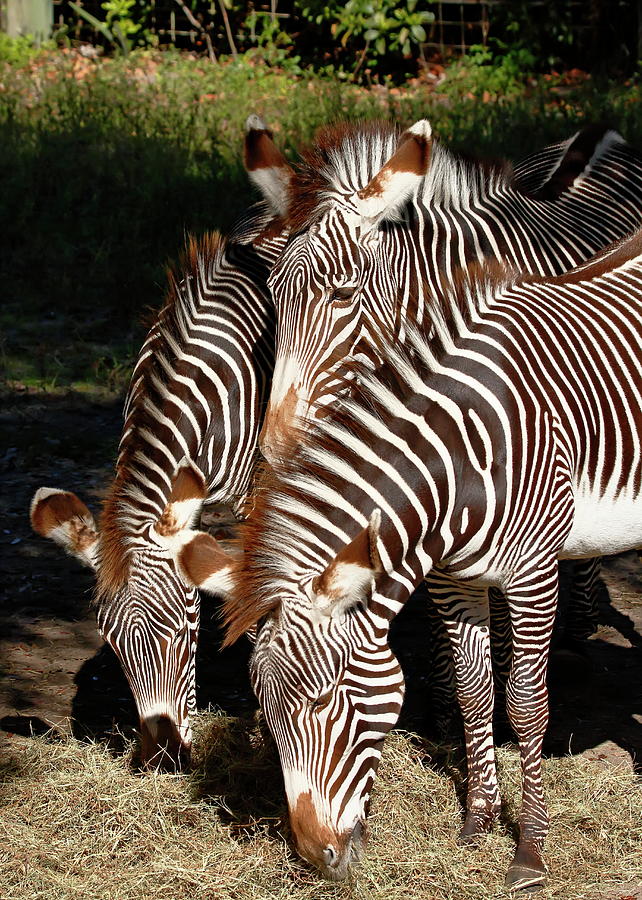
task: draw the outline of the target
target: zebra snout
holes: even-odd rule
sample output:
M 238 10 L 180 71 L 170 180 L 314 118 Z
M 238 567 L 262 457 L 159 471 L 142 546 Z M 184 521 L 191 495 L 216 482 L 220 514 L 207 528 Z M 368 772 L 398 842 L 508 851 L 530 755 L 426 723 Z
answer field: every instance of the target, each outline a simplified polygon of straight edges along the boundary
M 276 402 L 272 401 L 268 408 L 259 437 L 259 445 L 262 453 L 268 462 L 275 464 L 288 457 L 296 445 L 299 437 L 299 429 L 308 412 L 309 404 L 308 398 L 294 387 L 290 387 L 283 398 Z
M 148 716 L 141 720 L 141 763 L 144 769 L 156 769 L 163 772 L 175 773 L 186 770 L 189 766 L 191 755 L 191 741 L 184 740 L 176 723 L 166 714 Z
M 346 879 L 352 864 L 361 858 L 365 839 L 365 825 L 359 820 L 352 829 L 345 832 L 337 838 L 336 843 L 328 843 L 322 853 L 323 863 L 318 866 L 325 877 L 334 881 Z

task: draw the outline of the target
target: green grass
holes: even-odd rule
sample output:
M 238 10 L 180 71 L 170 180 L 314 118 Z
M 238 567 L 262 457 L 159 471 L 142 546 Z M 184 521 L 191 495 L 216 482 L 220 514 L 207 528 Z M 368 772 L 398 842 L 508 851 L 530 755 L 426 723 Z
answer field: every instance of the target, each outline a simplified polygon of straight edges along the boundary
M 596 85 L 591 82 L 565 83 L 564 79 L 522 78 L 465 60 L 453 66 L 437 92 L 418 82 L 402 88 L 379 85 L 369 90 L 335 78 L 293 74 L 244 59 L 215 66 L 203 59 L 175 53 L 137 52 L 126 58 L 87 60 L 72 51 L 43 51 L 29 55 L 0 56 L 0 230 L 3 236 L 0 264 L 3 297 L 1 331 L 5 379 L 59 386 L 111 378 L 132 358 L 144 331 L 139 324 L 143 311 L 162 302 L 165 262 L 179 253 L 186 233 L 228 228 L 253 197 L 241 164 L 242 127 L 249 112 L 258 111 L 274 129 L 277 140 L 291 158 L 322 124 L 340 118 L 392 117 L 405 124 L 428 115 L 437 134 L 455 148 L 478 154 L 516 158 L 550 141 L 567 136 L 584 121 L 606 120 L 617 126 L 632 142 L 642 144 L 642 118 L 639 85 Z

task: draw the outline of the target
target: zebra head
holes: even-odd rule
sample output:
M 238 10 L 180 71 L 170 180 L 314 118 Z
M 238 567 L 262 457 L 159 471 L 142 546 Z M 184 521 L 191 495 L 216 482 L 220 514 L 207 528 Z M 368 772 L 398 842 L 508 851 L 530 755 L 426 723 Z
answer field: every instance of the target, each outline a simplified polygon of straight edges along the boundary
M 47 488 L 38 489 L 31 503 L 31 521 L 36 532 L 55 541 L 95 571 L 99 580 L 95 604 L 99 632 L 117 655 L 130 686 L 139 714 L 142 765 L 177 771 L 189 763 L 192 735 L 189 717 L 195 710 L 195 661 L 199 622 L 198 584 L 217 594 L 226 590 L 231 562 L 209 535 L 195 534 L 217 546 L 217 576 L 213 581 L 211 564 L 201 565 L 201 542 L 189 527 L 202 502 L 203 478 L 193 466 L 183 466 L 176 474 L 169 500 L 161 515 L 151 522 L 131 522 L 131 511 L 120 497 L 111 507 L 108 499 L 100 533 L 88 508 L 73 493 Z M 183 560 L 196 575 L 185 576 Z M 208 543 L 209 559 L 213 551 Z
M 271 394 L 261 438 L 262 451 L 270 460 L 283 455 L 292 439 L 294 419 L 309 419 L 321 407 L 329 404 L 341 390 L 348 360 L 364 355 L 375 362 L 377 335 L 396 331 L 402 260 L 392 260 L 381 223 L 398 218 L 427 171 L 431 147 L 431 126 L 423 119 L 399 137 L 388 128 L 373 129 L 373 148 L 370 159 L 363 160 L 363 151 L 351 143 L 349 132 L 342 143 L 333 133 L 334 146 L 323 148 L 323 141 L 298 175 L 283 162 L 276 165 L 276 152 L 268 132 L 250 128 L 246 144 L 246 165 L 250 175 L 274 210 L 287 221 L 292 237 L 272 271 L 269 283 L 276 309 L 276 355 Z
M 199 622 L 199 595 L 195 589 L 185 585 L 173 562 L 162 548 L 142 547 L 131 552 L 127 582 L 112 595 L 99 595 L 96 607 L 97 625 L 101 635 L 118 657 L 131 689 L 139 716 L 141 744 L 141 761 L 145 767 L 172 771 L 184 769 L 190 762 L 192 738 L 190 715 L 196 711 L 195 690 L 195 667 Z
M 366 823 L 370 794 L 380 757 L 383 739 L 397 721 L 405 687 L 401 670 L 388 644 L 388 621 L 370 607 L 382 566 L 377 549 L 380 514 L 376 509 L 367 526 L 339 550 L 328 565 L 314 565 L 314 571 L 299 569 L 288 577 L 260 576 L 260 592 L 273 608 L 259 621 L 251 665 L 251 680 L 280 753 L 292 831 L 299 853 L 332 881 L 345 878 L 353 861 L 359 858 L 366 841 Z M 258 559 L 248 546 L 234 592 L 243 604 L 248 598 L 247 573 L 254 569 Z M 246 628 L 242 615 L 235 623 L 228 614 L 227 644 Z M 269 557 L 256 547 L 269 572 L 280 568 L 278 548 Z M 234 598 L 226 606 L 226 615 L 230 611 Z

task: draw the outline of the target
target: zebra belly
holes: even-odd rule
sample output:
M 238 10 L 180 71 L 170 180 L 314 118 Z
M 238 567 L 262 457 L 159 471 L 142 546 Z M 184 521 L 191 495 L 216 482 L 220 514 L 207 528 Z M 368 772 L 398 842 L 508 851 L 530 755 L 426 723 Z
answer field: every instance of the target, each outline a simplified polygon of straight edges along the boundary
M 574 518 L 571 530 L 559 554 L 560 558 L 585 558 L 622 552 L 642 546 L 642 496 L 635 496 L 632 491 L 622 491 L 617 498 L 599 497 L 588 493 L 576 497 Z

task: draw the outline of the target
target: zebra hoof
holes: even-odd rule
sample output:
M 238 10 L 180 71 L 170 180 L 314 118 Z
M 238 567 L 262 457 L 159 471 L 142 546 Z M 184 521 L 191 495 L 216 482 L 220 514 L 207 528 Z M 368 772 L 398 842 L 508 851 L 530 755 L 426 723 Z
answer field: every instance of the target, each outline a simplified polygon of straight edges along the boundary
M 545 883 L 546 873 L 546 868 L 538 851 L 534 847 L 520 846 L 517 850 L 506 875 L 506 885 L 511 891 L 526 894 L 536 893 L 542 889 Z
M 495 815 L 476 812 L 467 814 L 465 823 L 458 836 L 458 843 L 461 845 L 476 845 L 479 841 L 481 837 L 491 831 Z

